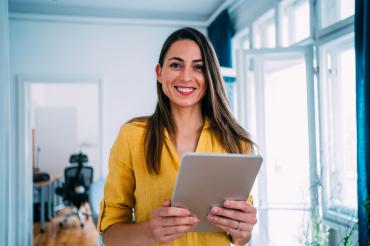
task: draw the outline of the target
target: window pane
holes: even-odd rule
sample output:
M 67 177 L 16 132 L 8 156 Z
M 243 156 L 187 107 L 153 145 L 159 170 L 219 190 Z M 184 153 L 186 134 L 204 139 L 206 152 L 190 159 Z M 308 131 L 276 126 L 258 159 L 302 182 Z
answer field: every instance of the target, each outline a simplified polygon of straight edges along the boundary
M 276 46 L 276 31 L 274 15 L 275 15 L 273 10 L 271 10 L 264 15 L 262 16 L 253 23 L 253 47 L 257 49 L 260 48 L 272 48 Z
M 310 175 L 309 166 L 308 130 L 306 76 L 306 68 L 304 56 L 293 55 L 289 56 L 277 55 L 273 57 L 261 59 L 258 67 L 262 66 L 262 70 L 257 70 L 260 75 L 255 77 L 263 78 L 263 80 L 256 80 L 257 86 L 261 88 L 259 84 L 263 83 L 263 93 L 256 97 L 258 105 L 263 105 L 263 110 L 256 109 L 263 112 L 263 122 L 257 122 L 256 127 L 261 130 L 263 125 L 263 146 L 262 153 L 264 157 L 264 172 L 260 177 L 263 188 L 259 190 L 260 201 L 259 220 L 261 224 L 257 232 L 259 239 L 253 241 L 253 245 L 272 245 L 276 246 L 299 245 L 300 235 L 304 218 L 307 214 L 306 209 L 310 207 L 310 196 L 309 179 Z M 283 220 L 285 227 L 280 227 Z
M 236 115 L 236 99 L 237 101 L 236 94 L 236 87 L 235 78 L 233 77 L 223 77 L 225 82 L 225 87 L 230 108 L 235 117 Z
M 346 18 L 351 16 L 354 15 L 354 0 L 324 0 L 326 1 L 321 1 L 321 25 L 322 27 L 326 27 Z
M 305 39 L 309 37 L 310 33 L 310 22 L 309 1 L 307 0 L 294 1 L 290 0 L 285 0 L 280 3 L 281 18 L 280 23 L 281 21 L 281 27 L 282 31 L 281 36 L 282 45 L 287 46 Z
M 354 0 L 341 0 L 340 3 L 340 19 L 344 19 L 352 15 L 354 15 Z
M 304 235 L 302 232 L 302 230 L 307 228 L 306 235 L 309 235 L 309 229 L 304 224 L 304 218 L 309 215 L 309 211 L 280 210 L 271 210 L 268 212 L 269 224 L 268 223 L 270 235 L 269 236 L 269 245 L 274 246 L 301 245 L 299 241 L 305 241 Z M 284 226 L 279 226 L 283 222 L 284 220 Z M 289 223 L 285 223 L 285 221 L 289 221 Z
M 321 111 L 323 127 L 321 138 L 323 142 L 322 147 L 322 160 L 325 167 L 325 181 L 324 186 L 326 205 L 328 212 L 330 211 L 355 218 L 357 217 L 357 142 L 356 119 L 356 98 L 355 65 L 355 54 L 353 44 L 353 39 L 347 39 L 343 41 L 337 41 L 324 47 L 323 52 L 325 61 L 324 68 L 328 71 L 326 76 L 323 79 L 323 83 L 321 87 L 322 101 Z
M 303 40 L 309 36 L 309 30 L 310 24 L 309 26 L 310 21 L 309 14 L 310 16 L 309 9 L 309 1 L 307 0 L 296 5 L 294 12 L 294 17 L 295 27 L 294 34 L 295 32 L 294 38 L 294 42 L 297 42 Z
M 257 31 L 255 32 L 253 38 L 254 36 L 253 42 L 254 40 L 254 48 L 257 49 L 262 48 L 261 39 L 261 33 Z
M 337 119 L 333 123 L 334 129 L 333 140 L 334 146 L 333 165 L 332 169 L 336 176 L 332 183 L 332 192 L 329 205 L 331 209 L 348 208 L 355 210 L 357 201 L 356 182 L 356 160 L 357 156 L 356 149 L 356 121 L 355 74 L 355 67 L 354 48 L 350 49 L 339 51 L 337 56 L 338 70 L 337 68 L 336 90 L 333 95 L 333 101 L 337 106 L 333 108 L 334 119 Z
M 289 20 L 287 14 L 282 16 L 281 25 L 281 45 L 284 47 L 286 47 L 290 45 L 291 39 L 289 35 L 290 35 L 289 29 L 290 31 L 289 24 Z
M 241 47 L 244 49 L 250 49 L 249 35 L 244 36 L 241 40 Z
M 266 153 L 265 158 L 267 167 L 267 190 L 269 191 L 268 200 L 268 204 L 295 204 L 298 206 L 309 203 L 310 194 L 309 185 L 309 172 L 307 111 L 306 82 L 306 70 L 304 60 L 286 62 L 282 61 L 266 63 L 271 66 L 271 71 L 265 71 L 265 133 Z
M 342 200 L 344 206 L 354 209 L 357 207 L 357 192 L 352 192 L 357 190 L 356 187 L 357 167 L 356 163 L 357 153 L 357 148 L 356 113 L 356 94 L 355 71 L 355 53 L 353 48 L 344 51 L 340 53 L 340 67 L 341 75 L 340 82 L 343 87 L 343 98 L 344 114 L 343 118 L 345 135 L 344 136 L 345 149 L 343 161 L 345 166 L 343 170 L 344 172 L 342 183 L 347 185 L 343 185 Z
M 266 42 L 265 47 L 271 48 L 275 47 L 276 41 L 275 23 L 273 22 L 271 22 L 266 28 Z

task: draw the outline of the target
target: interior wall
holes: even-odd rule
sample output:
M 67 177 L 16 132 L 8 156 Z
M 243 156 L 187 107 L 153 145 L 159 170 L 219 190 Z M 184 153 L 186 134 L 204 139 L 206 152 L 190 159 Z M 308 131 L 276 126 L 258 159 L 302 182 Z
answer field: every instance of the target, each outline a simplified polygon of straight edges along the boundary
M 11 221 L 10 206 L 10 196 L 9 189 L 10 185 L 9 180 L 10 154 L 9 150 L 10 140 L 10 93 L 9 70 L 9 33 L 8 10 L 8 1 L 4 0 L 0 0 L 0 196 L 2 201 L 0 203 L 0 245 L 9 245 L 9 233 L 8 229 L 15 225 Z
M 31 85 L 31 126 L 35 131 L 35 164 L 43 171 L 63 177 L 64 172 L 64 168 L 70 166 L 69 158 L 72 153 L 77 153 L 81 151 L 88 155 L 89 160 L 88 164 L 94 168 L 94 179 L 101 177 L 101 166 L 99 146 L 100 146 L 99 135 L 100 112 L 99 107 L 99 83 L 79 83 L 36 83 Z M 76 113 L 73 118 L 69 113 L 66 116 L 58 115 L 67 109 Z M 43 120 L 37 117 L 37 113 L 41 116 L 46 116 Z M 63 130 L 72 135 L 67 137 Z M 53 135 L 53 142 L 48 141 Z M 40 127 L 39 124 L 43 124 L 46 127 Z M 64 158 L 56 158 L 58 155 Z M 45 131 L 50 128 L 50 132 Z M 71 128 L 67 128 L 68 124 Z M 46 141 L 42 143 L 44 138 Z
M 88 23 L 35 20 L 13 16 L 10 20 L 10 49 L 11 55 L 10 62 L 12 83 L 15 83 L 17 76 L 35 76 L 42 79 L 57 79 L 70 78 L 81 79 L 92 78 L 102 81 L 102 162 L 102 176 L 105 177 L 107 173 L 107 165 L 110 149 L 121 125 L 135 116 L 148 115 L 153 112 L 156 100 L 155 79 L 155 67 L 161 47 L 166 37 L 172 32 L 182 26 L 127 24 Z M 199 30 L 206 32 L 203 28 Z

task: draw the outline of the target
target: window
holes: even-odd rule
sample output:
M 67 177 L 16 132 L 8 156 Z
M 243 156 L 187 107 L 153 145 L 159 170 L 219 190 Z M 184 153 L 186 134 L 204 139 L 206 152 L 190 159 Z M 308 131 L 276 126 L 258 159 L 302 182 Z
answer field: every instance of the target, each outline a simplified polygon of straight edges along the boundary
M 321 77 L 320 97 L 321 131 L 322 164 L 324 168 L 324 202 L 325 207 L 324 211 L 326 216 L 346 216 L 350 218 L 357 218 L 357 194 L 356 190 L 357 184 L 357 155 L 356 108 L 355 58 L 353 34 L 333 41 L 320 47 L 322 72 Z
M 354 15 L 354 0 L 321 0 L 320 8 L 321 10 L 321 27 L 324 28 L 337 22 L 353 15 Z
M 226 91 L 228 101 L 230 106 L 231 111 L 235 117 L 236 115 L 237 117 L 237 96 L 236 79 L 235 70 L 232 68 L 221 67 L 221 73 L 223 77 L 225 89 Z
M 308 54 L 309 50 L 301 49 L 286 49 L 273 52 L 266 50 L 245 52 L 245 69 L 247 86 L 246 90 L 247 96 L 247 105 L 253 105 L 256 109 L 249 111 L 247 119 L 249 130 L 256 137 L 257 143 L 264 158 L 264 162 L 258 181 L 259 189 L 252 194 L 257 197 L 256 202 L 260 222 L 257 226 L 252 245 L 299 245 L 299 240 L 304 240 L 301 231 L 305 217 L 309 217 L 311 205 L 310 194 L 310 181 L 309 130 L 307 90 L 308 80 L 306 64 L 312 62 Z M 281 221 L 284 221 L 284 228 L 281 227 Z M 257 95 L 254 97 L 248 97 L 253 94 Z
M 276 32 L 275 17 L 274 10 L 271 10 L 264 15 L 262 16 L 253 23 L 253 48 L 271 48 L 276 47 Z
M 236 88 L 235 77 L 224 77 L 225 85 L 225 87 L 228 99 L 232 113 L 233 113 L 235 117 L 237 114 L 236 109 L 237 111 L 236 105 L 237 107 L 236 98 L 237 93 L 236 92 Z
M 237 51 L 240 50 L 245 49 L 243 50 L 250 49 L 251 47 L 250 38 L 250 33 L 249 28 L 247 28 L 242 31 L 241 31 L 232 38 L 232 56 L 233 66 L 235 69 L 237 56 Z
M 237 67 L 238 119 L 254 137 L 264 158 L 264 163 L 253 190 L 259 221 L 255 229 L 252 245 L 315 245 L 318 236 L 324 245 L 338 245 L 350 228 L 357 220 L 357 162 L 355 58 L 353 34 L 354 10 L 354 0 L 279 0 L 264 8 L 267 12 L 247 22 L 249 43 L 248 48 L 242 46 L 240 36 L 238 49 L 242 49 L 238 54 Z M 355 227 L 350 240 L 356 242 L 358 235 Z M 317 34 L 311 37 L 311 29 Z M 280 227 L 284 220 L 284 228 Z
M 286 0 L 281 2 L 280 3 L 280 11 L 281 41 L 281 45 L 286 47 L 292 44 L 303 40 L 309 37 L 310 33 L 310 17 L 309 0 Z
M 233 51 L 237 50 L 238 49 L 249 49 L 251 48 L 250 41 L 250 35 L 249 28 L 246 28 L 233 37 L 232 42 L 232 47 Z

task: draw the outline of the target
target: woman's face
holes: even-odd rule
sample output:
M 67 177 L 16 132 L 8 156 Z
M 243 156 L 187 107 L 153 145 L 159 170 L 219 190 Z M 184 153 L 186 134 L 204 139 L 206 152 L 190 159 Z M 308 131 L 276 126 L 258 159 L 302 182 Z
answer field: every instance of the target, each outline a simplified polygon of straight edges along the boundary
M 166 96 L 170 99 L 172 106 L 184 108 L 187 107 L 200 106 L 201 100 L 205 94 L 207 87 L 204 72 L 204 64 L 201 52 L 199 46 L 194 41 L 188 40 L 181 40 L 173 43 L 168 50 L 163 63 L 162 67 L 158 64 L 156 68 L 157 79 L 162 86 L 162 89 Z

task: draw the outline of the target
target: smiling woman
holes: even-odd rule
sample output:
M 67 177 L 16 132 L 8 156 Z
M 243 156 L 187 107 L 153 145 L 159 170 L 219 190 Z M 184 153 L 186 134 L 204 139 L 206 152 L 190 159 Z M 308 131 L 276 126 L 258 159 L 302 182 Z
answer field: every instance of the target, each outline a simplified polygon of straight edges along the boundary
M 199 221 L 188 209 L 172 207 L 169 200 L 175 183 L 181 156 L 186 152 L 241 153 L 252 153 L 253 145 L 248 133 L 239 125 L 230 112 L 222 79 L 220 75 L 220 68 L 212 46 L 203 34 L 193 28 L 185 28 L 172 33 L 164 44 L 156 67 L 158 103 L 154 115 L 134 119 L 123 125 L 110 153 L 109 171 L 105 187 L 105 192 L 101 207 L 98 230 L 103 233 L 103 239 L 106 245 L 150 245 L 154 244 L 187 245 L 230 245 L 230 239 L 236 245 L 244 245 L 250 240 L 253 227 L 256 223 L 256 209 L 244 201 L 225 201 L 224 207 L 212 207 L 207 217 L 208 221 L 220 228 L 223 232 L 190 232 Z M 132 224 L 132 208 L 135 212 L 135 224 Z
M 158 64 L 156 70 L 158 81 L 162 86 L 163 91 L 170 100 L 172 104 L 176 105 L 175 107 L 200 107 L 200 103 L 206 92 L 206 85 L 202 55 L 199 46 L 194 41 L 188 40 L 182 40 L 174 43 L 169 49 L 163 64 L 164 65 Z

